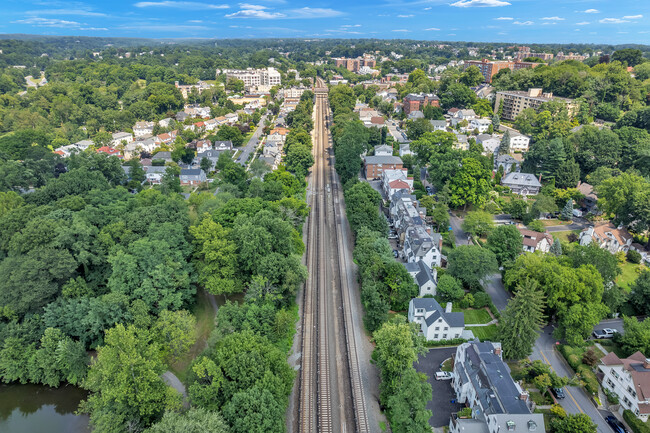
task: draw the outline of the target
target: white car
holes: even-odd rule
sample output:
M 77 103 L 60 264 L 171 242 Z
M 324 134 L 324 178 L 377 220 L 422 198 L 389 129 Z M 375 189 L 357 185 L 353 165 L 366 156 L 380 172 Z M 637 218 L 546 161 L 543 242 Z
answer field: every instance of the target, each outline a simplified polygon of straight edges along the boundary
M 453 378 L 453 374 L 450 372 L 443 371 L 439 371 L 435 373 L 435 379 L 438 380 L 450 380 Z
M 612 338 L 618 331 L 615 330 L 610 328 L 605 328 L 601 330 L 597 330 L 593 331 L 593 334 L 594 338 L 599 339 L 603 339 Z

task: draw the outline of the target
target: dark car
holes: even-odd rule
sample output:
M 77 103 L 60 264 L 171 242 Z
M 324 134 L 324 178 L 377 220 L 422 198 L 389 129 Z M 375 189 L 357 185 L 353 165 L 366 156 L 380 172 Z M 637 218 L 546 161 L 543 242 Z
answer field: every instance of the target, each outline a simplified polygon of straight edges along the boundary
M 615 417 L 611 415 L 610 415 L 605 418 L 606 422 L 610 425 L 613 431 L 617 433 L 627 433 L 626 429 L 620 421 Z
M 555 395 L 557 399 L 563 399 L 565 398 L 565 394 L 563 388 L 553 388 L 553 392 Z

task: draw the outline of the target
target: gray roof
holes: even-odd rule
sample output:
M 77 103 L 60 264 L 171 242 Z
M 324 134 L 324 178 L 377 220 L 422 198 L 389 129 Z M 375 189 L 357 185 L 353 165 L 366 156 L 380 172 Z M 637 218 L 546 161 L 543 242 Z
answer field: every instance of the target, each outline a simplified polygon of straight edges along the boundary
M 171 152 L 167 151 L 161 151 L 159 152 L 158 152 L 152 156 L 152 160 L 159 159 L 163 159 L 170 160 L 172 159 L 171 154 Z
M 497 138 L 490 134 L 479 134 L 476 138 L 477 142 L 481 142 L 486 140 L 495 138 Z
M 393 148 L 390 146 L 386 145 L 383 145 L 375 147 L 375 154 L 378 152 L 389 152 L 392 156 Z
M 429 315 L 426 320 L 425 323 L 429 326 L 434 323 L 437 319 L 441 317 L 448 323 L 450 327 L 462 327 L 465 325 L 464 320 L 464 313 L 446 313 L 437 301 L 433 298 L 414 298 L 412 300 L 414 308 L 422 308 L 429 312 L 433 311 L 433 314 Z
M 197 157 L 198 159 L 202 159 L 204 157 L 209 159 L 212 158 L 218 158 L 221 153 L 223 153 L 223 151 L 213 150 L 215 149 L 210 149 L 203 152 L 201 152 L 197 153 Z
M 422 262 L 420 261 L 418 262 L 408 262 L 404 264 L 404 266 L 409 273 L 418 273 L 420 270 L 420 266 L 418 265 Z
M 441 127 L 445 128 L 447 126 L 447 122 L 444 120 L 430 120 L 430 124 L 435 127 Z
M 143 169 L 144 169 L 146 173 L 165 173 L 165 172 L 167 168 L 166 166 L 144 166 Z
M 396 156 L 365 156 L 365 164 L 402 164 L 401 158 Z
M 521 173 L 511 172 L 506 175 L 502 180 L 502 184 L 506 185 L 510 184 L 513 185 L 528 186 L 537 187 L 541 187 L 541 185 L 537 178 L 534 174 L 525 173 Z
M 415 279 L 419 287 L 425 286 L 424 285 L 429 282 L 433 282 L 436 283 L 436 281 L 432 271 L 423 261 L 417 261 L 419 271 L 416 275 Z
M 181 169 L 181 171 L 180 175 L 183 176 L 199 176 L 204 173 L 202 169 Z
M 417 110 L 409 113 L 408 116 L 409 119 L 415 119 L 424 118 L 424 115 L 422 111 Z

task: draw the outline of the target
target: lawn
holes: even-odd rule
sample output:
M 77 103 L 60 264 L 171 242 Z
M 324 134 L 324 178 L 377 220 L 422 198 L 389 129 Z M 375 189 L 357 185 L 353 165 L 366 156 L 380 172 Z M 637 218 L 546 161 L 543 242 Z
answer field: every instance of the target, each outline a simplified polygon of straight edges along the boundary
M 616 278 L 616 284 L 621 287 L 625 289 L 629 290 L 631 285 L 638 277 L 637 269 L 638 269 L 640 265 L 627 262 L 621 266 L 622 273 Z
M 492 319 L 488 312 L 484 309 L 461 309 L 453 306 L 452 311 L 455 312 L 464 312 L 465 323 L 466 325 L 477 324 L 482 324 L 490 322 Z
M 441 369 L 441 371 L 445 371 L 450 372 L 452 371 L 452 359 L 450 358 L 443 362 Z
M 567 225 L 573 222 L 571 221 L 565 221 L 557 219 L 551 219 L 547 220 L 540 220 L 544 226 L 550 226 Z
M 470 330 L 474 333 L 474 336 L 478 338 L 482 341 L 495 341 L 497 336 L 498 329 L 496 324 L 492 324 L 484 327 L 468 326 L 465 329 Z
M 207 340 L 214 327 L 214 320 L 215 312 L 208 298 L 208 294 L 204 290 L 199 290 L 197 294 L 196 303 L 192 309 L 192 313 L 196 319 L 196 326 L 195 330 L 196 342 L 190 349 L 186 356 L 180 359 L 175 363 L 170 366 L 171 371 L 183 382 L 185 382 L 191 361 L 199 355 L 206 348 Z
M 567 231 L 555 232 L 551 233 L 552 236 L 557 238 L 562 242 L 569 242 L 568 237 L 569 234 L 573 233 L 577 234 L 576 235 L 580 233 L 580 230 L 574 230 L 572 231 Z

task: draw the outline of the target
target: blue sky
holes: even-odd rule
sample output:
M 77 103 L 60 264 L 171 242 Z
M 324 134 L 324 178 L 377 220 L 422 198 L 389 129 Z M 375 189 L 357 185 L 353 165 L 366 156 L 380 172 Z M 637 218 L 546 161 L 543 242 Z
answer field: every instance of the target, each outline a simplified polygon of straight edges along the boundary
M 487 41 L 528 43 L 539 42 L 650 43 L 650 0 L 361 0 L 298 1 L 282 0 L 253 0 L 249 3 L 237 3 L 228 1 L 122 0 L 53 1 L 41 0 L 1 0 L 0 33 L 21 33 L 53 35 L 115 36 L 165 38 L 198 37 L 220 38 L 287 37 L 312 38 L 318 37 L 389 38 L 464 41 Z

